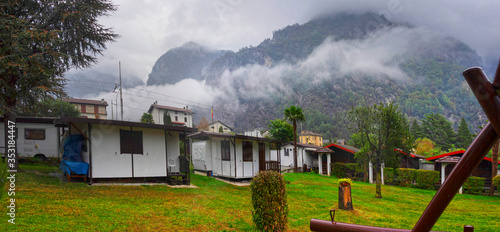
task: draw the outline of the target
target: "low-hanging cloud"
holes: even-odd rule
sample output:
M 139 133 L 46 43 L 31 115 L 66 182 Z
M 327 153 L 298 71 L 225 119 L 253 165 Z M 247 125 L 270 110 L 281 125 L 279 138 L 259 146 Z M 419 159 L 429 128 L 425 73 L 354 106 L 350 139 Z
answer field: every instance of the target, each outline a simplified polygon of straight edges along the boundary
M 269 98 L 278 94 L 286 96 L 292 94 L 293 78 L 312 84 L 321 84 L 327 81 L 351 75 L 361 75 L 374 78 L 389 78 L 399 81 L 407 81 L 408 77 L 405 72 L 400 69 L 400 65 L 409 55 L 418 53 L 420 49 L 428 47 L 429 43 L 442 37 L 424 28 L 411 28 L 404 26 L 397 26 L 378 30 L 362 39 L 346 40 L 335 40 L 329 37 L 305 59 L 295 64 L 285 63 L 279 63 L 273 66 L 253 64 L 238 68 L 232 71 L 227 70 L 222 74 L 218 88 L 225 94 L 225 98 L 236 100 L 240 99 L 251 100 Z

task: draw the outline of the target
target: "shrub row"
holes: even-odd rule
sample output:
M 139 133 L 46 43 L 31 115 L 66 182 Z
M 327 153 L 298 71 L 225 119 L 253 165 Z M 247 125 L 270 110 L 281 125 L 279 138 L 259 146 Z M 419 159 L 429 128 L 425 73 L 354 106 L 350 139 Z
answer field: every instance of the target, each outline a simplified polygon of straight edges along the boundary
M 496 187 L 499 192 L 500 190 L 500 175 L 498 175 L 493 178 L 493 183 L 495 187 Z
M 361 174 L 365 172 L 363 168 L 360 164 L 356 163 L 343 163 L 337 162 L 331 164 L 331 176 L 334 176 L 338 178 L 343 178 L 352 177 L 347 175 L 348 173 L 352 173 L 354 176 L 358 176 L 358 174 Z
M 388 184 L 392 184 L 393 185 L 399 183 L 400 186 L 411 187 L 415 186 L 416 182 L 416 187 L 426 189 L 434 189 L 435 183 L 439 181 L 439 173 L 438 171 L 418 169 L 399 168 L 395 170 L 392 168 L 384 168 L 384 182 Z
M 470 176 L 467 180 L 463 186 L 465 193 L 474 194 L 479 194 L 483 192 L 484 188 L 484 186 L 485 178 Z

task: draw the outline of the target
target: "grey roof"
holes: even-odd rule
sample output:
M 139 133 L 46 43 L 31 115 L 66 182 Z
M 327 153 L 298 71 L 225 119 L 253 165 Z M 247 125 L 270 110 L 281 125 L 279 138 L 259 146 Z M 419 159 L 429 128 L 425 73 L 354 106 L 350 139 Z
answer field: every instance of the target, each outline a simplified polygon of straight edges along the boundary
M 146 123 L 126 121 L 111 120 L 101 119 L 81 118 L 75 117 L 61 117 L 61 119 L 56 121 L 59 126 L 71 123 L 80 123 L 99 124 L 106 125 L 125 126 L 145 128 L 164 129 L 169 131 L 188 132 L 195 132 L 198 130 L 195 128 L 180 126 L 171 126 L 158 124 Z

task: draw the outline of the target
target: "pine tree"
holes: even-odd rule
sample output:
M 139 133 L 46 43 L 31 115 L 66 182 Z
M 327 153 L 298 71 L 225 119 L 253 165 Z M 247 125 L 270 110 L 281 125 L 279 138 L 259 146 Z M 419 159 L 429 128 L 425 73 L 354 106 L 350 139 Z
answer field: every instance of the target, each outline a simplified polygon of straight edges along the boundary
M 435 142 L 437 147 L 441 148 L 443 151 L 447 151 L 452 148 L 455 141 L 456 134 L 453 130 L 451 122 L 446 119 L 443 115 L 435 113 L 426 114 L 422 122 L 422 130 L 425 137 L 430 139 Z
M 422 128 L 418 123 L 417 119 L 414 119 L 411 125 L 410 132 L 414 139 L 424 138 L 425 137 L 423 133 Z
M 168 125 L 171 126 L 173 125 L 170 114 L 167 112 L 163 114 L 163 119 L 164 125 Z
M 473 139 L 472 134 L 469 129 L 468 125 L 464 118 L 462 118 L 459 125 L 457 130 L 457 134 L 456 143 L 455 143 L 457 148 L 462 148 L 466 149 L 471 143 Z

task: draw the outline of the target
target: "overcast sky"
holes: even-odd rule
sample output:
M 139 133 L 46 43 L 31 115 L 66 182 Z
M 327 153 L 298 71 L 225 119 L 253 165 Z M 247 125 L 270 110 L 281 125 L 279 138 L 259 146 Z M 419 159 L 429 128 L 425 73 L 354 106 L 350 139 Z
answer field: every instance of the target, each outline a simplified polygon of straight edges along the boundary
M 391 20 L 404 22 L 438 31 L 457 38 L 468 44 L 484 58 L 500 57 L 500 12 L 500 1 L 465 1 L 447 0 L 443 1 L 421 0 L 381 0 L 359 1 L 352 0 L 342 1 L 335 0 L 319 1 L 292 0 L 280 1 L 254 0 L 250 1 L 236 0 L 148 0 L 144 1 L 130 0 L 113 0 L 119 9 L 108 17 L 102 18 L 100 22 L 114 29 L 121 37 L 114 43 L 109 45 L 103 56 L 99 57 L 100 63 L 93 67 L 97 70 L 117 70 L 119 60 L 122 64 L 122 71 L 145 81 L 156 60 L 169 49 L 180 46 L 186 42 L 193 41 L 212 48 L 236 50 L 242 47 L 251 45 L 255 46 L 267 38 L 271 38 L 273 31 L 295 23 L 303 24 L 313 17 L 328 11 L 333 12 L 347 11 L 352 12 L 362 12 L 371 11 L 381 13 Z
M 98 57 L 100 62 L 91 68 L 95 71 L 118 76 L 118 61 L 122 61 L 122 76 L 134 76 L 146 81 L 156 60 L 167 51 L 191 41 L 216 49 L 227 49 L 236 51 L 245 46 L 256 46 L 265 39 L 272 37 L 272 32 L 295 23 L 303 24 L 312 18 L 323 13 L 342 12 L 363 13 L 368 11 L 384 14 L 390 21 L 403 22 L 448 36 L 452 36 L 464 42 L 476 50 L 481 57 L 495 64 L 500 56 L 500 12 L 500 1 L 487 0 L 483 1 L 429 0 L 371 0 L 367 1 L 345 0 L 294 0 L 278 1 L 256 0 L 249 1 L 235 0 L 113 0 L 119 9 L 108 17 L 101 18 L 100 22 L 107 27 L 112 27 L 120 36 L 116 42 L 109 44 L 103 56 Z M 94 97 L 115 99 L 114 93 Z M 198 101 L 198 98 L 189 98 L 189 96 L 180 96 L 191 101 Z M 179 86 L 170 86 L 170 89 L 179 90 Z M 208 99 L 203 94 L 201 99 Z M 147 99 L 148 103 L 155 99 Z

